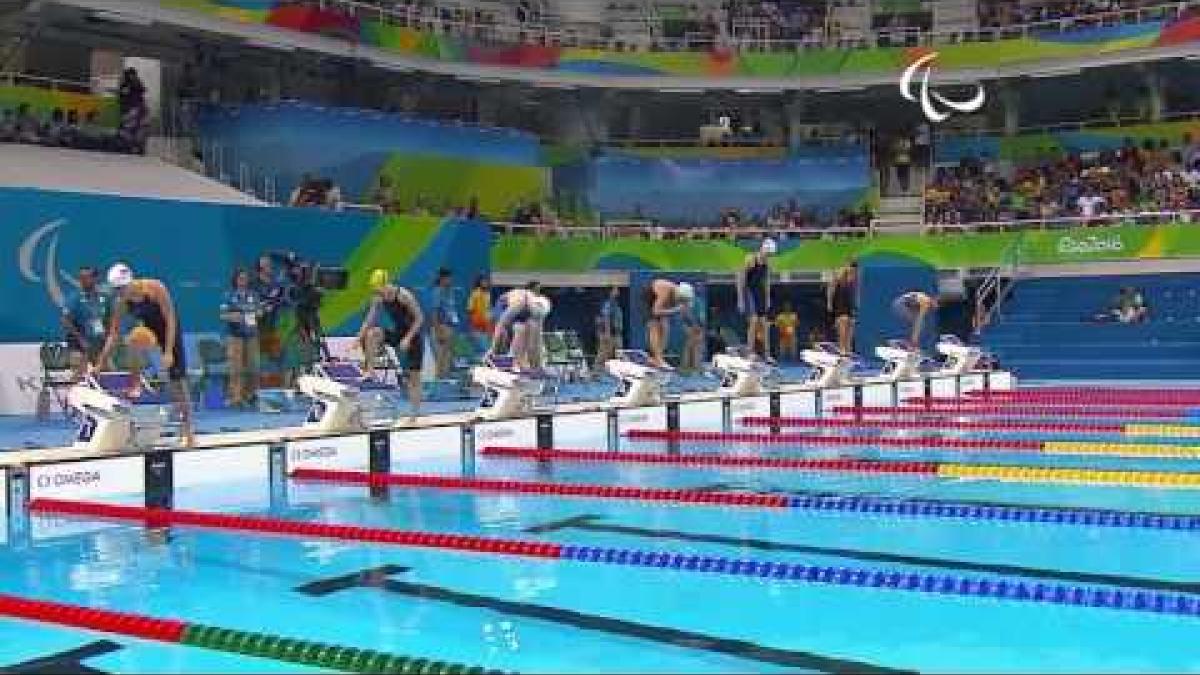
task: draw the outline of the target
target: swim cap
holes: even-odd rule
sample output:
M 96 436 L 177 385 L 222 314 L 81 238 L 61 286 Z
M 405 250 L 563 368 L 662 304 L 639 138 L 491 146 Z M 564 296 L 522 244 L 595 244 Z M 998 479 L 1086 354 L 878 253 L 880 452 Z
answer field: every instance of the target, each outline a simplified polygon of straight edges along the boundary
M 386 270 L 382 269 L 374 269 L 369 276 L 369 287 L 373 290 L 377 290 L 390 283 L 390 276 Z
M 777 244 L 774 239 L 768 237 L 763 240 L 761 244 L 760 251 L 761 252 L 768 255 L 774 255 L 777 251 Z
M 109 285 L 115 289 L 121 289 L 131 284 L 134 280 L 134 274 L 130 267 L 124 263 L 118 263 L 111 266 L 107 273 L 107 280 Z
M 694 289 L 691 284 L 684 282 L 679 282 L 676 287 L 676 294 L 677 298 L 685 303 L 690 304 L 694 301 L 695 295 Z
M 529 309 L 532 316 L 539 319 L 543 319 L 548 316 L 552 309 L 552 304 L 548 298 L 538 295 L 534 295 L 529 301 Z
M 141 351 L 159 347 L 157 337 L 153 331 L 144 326 L 137 326 L 130 330 L 126 338 L 126 342 L 129 347 Z

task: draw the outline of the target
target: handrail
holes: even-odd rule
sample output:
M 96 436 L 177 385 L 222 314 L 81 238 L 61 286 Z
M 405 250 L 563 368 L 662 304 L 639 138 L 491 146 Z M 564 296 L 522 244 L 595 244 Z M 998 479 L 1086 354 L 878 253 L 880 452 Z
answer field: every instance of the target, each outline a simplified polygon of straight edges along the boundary
M 725 237 L 740 238 L 771 237 L 794 238 L 823 238 L 834 236 L 874 237 L 887 235 L 891 231 L 914 228 L 928 236 L 993 231 L 1010 231 L 1023 232 L 1031 230 L 1064 229 L 1075 226 L 1129 223 L 1177 224 L 1200 222 L 1200 210 L 1157 211 L 1097 216 L 1090 218 L 1078 217 L 1009 221 L 993 221 L 943 226 L 917 223 L 885 222 L 875 218 L 867 227 L 785 227 L 739 226 L 735 228 L 715 226 L 667 227 L 650 220 L 610 220 L 601 225 L 582 225 L 562 223 L 531 223 L 493 222 L 492 226 L 507 234 L 523 234 L 559 238 L 579 237 L 608 239 L 627 236 L 656 239 L 703 239 Z
M 1031 32 L 1050 30 L 1065 33 L 1078 29 L 1176 18 L 1192 8 L 1200 6 L 1200 0 L 1181 0 L 1147 7 L 1087 14 L 1025 24 L 947 31 L 904 28 L 874 28 L 863 31 L 833 30 L 823 27 L 813 29 L 813 35 L 798 39 L 762 39 L 722 37 L 722 32 L 693 34 L 693 38 L 671 39 L 654 36 L 649 30 L 644 34 L 611 36 L 585 35 L 573 28 L 557 28 L 527 23 L 478 23 L 471 21 L 443 20 L 439 14 L 441 7 L 408 5 L 388 7 L 360 0 L 319 0 L 319 7 L 335 6 L 348 9 L 349 16 L 367 15 L 383 22 L 432 32 L 469 34 L 481 42 L 591 48 L 622 48 L 641 44 L 653 51 L 697 51 L 721 45 L 748 50 L 799 51 L 809 49 L 842 48 L 868 48 L 880 45 L 880 37 L 886 37 L 891 44 L 901 40 L 905 46 L 983 42 L 1011 38 L 1028 37 Z
M 1025 233 L 1021 232 L 1016 239 L 1004 251 L 1001 262 L 981 284 L 977 292 L 973 326 L 975 332 L 977 333 L 990 324 L 1001 306 L 1011 292 L 1014 285 L 1019 268 Z
M 976 231 L 1009 231 L 1059 229 L 1083 225 L 1114 224 L 1152 220 L 1158 223 L 1190 223 L 1200 220 L 1200 210 L 1192 209 L 1166 211 L 1144 211 L 1125 213 L 1096 215 L 1091 217 L 1071 216 L 1048 218 L 944 224 L 936 223 L 920 223 L 926 232 L 953 230 L 965 232 Z
M 1149 119 L 1140 115 L 1094 117 L 1086 120 L 1020 127 L 1016 130 L 1016 135 L 1029 135 L 1096 128 L 1120 128 L 1124 126 L 1136 126 L 1151 123 Z M 935 130 L 935 139 L 958 138 L 979 138 L 1013 135 L 1003 128 L 992 128 L 972 129 L 947 127 Z M 1164 113 L 1159 121 L 1163 122 L 1193 120 L 1200 120 L 1200 110 Z
M 55 91 L 60 89 L 69 90 L 75 93 L 94 93 L 93 83 L 34 75 L 12 71 L 0 72 L 0 86 L 17 86 L 28 83 L 38 87 Z

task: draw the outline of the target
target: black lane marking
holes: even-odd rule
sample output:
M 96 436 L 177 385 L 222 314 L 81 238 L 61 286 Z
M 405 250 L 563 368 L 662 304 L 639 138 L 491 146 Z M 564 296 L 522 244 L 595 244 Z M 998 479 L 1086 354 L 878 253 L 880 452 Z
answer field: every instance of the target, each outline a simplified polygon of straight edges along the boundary
M 725 492 L 742 491 L 798 497 L 829 498 L 840 498 L 845 499 L 866 498 L 892 501 L 897 504 L 962 505 L 1019 509 L 1080 512 L 1100 514 L 1111 513 L 1130 514 L 1143 517 L 1160 517 L 1164 518 L 1187 517 L 1200 517 L 1200 513 L 1139 511 L 1125 509 L 1057 504 L 1045 504 L 1033 502 L 1008 502 L 972 499 L 944 499 L 917 497 L 905 497 L 876 492 L 866 492 L 846 493 L 815 491 L 793 490 L 772 486 L 757 486 L 745 483 L 729 482 L 719 482 L 687 488 L 703 492 Z M 1034 522 L 1025 524 L 1048 524 Z
M 83 660 L 105 655 L 122 649 L 122 646 L 109 640 L 98 640 L 67 651 L 0 668 L 0 672 L 30 674 L 103 675 L 107 671 L 102 671 L 83 664 Z
M 747 660 L 832 673 L 859 673 L 888 674 L 909 672 L 857 661 L 836 658 L 808 652 L 787 650 L 768 647 L 744 640 L 725 638 L 673 628 L 635 622 L 548 606 L 504 600 L 493 596 L 471 594 L 430 585 L 398 581 L 389 577 L 409 571 L 407 567 L 396 565 L 385 565 L 347 575 L 319 580 L 296 587 L 297 592 L 316 597 L 360 587 L 375 588 L 394 594 L 466 607 L 482 609 L 569 626 L 578 629 L 634 638 L 688 649 L 726 655 Z
M 760 550 L 832 556 L 864 561 L 889 563 L 1000 575 L 1014 575 L 1037 579 L 1053 580 L 1074 583 L 1111 585 L 1142 589 L 1188 593 L 1200 593 L 1200 582 L 1182 582 L 1112 574 L 1080 572 L 1005 564 L 907 555 L 852 549 L 792 544 L 760 539 L 733 537 L 665 529 L 654 529 L 603 523 L 598 523 L 605 517 L 598 515 L 587 514 L 525 528 L 524 533 L 539 534 L 571 529 L 624 535 L 661 540 L 715 544 Z

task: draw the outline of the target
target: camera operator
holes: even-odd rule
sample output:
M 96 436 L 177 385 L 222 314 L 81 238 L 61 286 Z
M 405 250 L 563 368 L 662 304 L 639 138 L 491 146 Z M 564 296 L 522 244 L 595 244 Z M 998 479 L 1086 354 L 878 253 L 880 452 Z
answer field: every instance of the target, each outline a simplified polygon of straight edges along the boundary
M 324 343 L 319 313 L 324 291 L 317 285 L 314 267 L 310 264 L 302 263 L 289 268 L 289 275 L 292 285 L 289 290 L 290 304 L 294 309 L 302 364 L 307 367 L 323 356 L 329 358 Z

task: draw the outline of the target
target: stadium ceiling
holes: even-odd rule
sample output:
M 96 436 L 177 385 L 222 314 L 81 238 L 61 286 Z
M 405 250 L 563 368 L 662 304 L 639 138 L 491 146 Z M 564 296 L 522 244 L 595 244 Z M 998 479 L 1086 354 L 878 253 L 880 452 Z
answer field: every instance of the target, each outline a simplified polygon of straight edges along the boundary
M 692 93 L 723 91 L 750 94 L 795 91 L 811 91 L 821 93 L 851 92 L 879 86 L 894 86 L 896 74 L 841 75 L 834 77 L 757 78 L 747 77 L 700 78 L 669 76 L 620 76 L 566 73 L 517 67 L 490 66 L 438 61 L 400 55 L 370 46 L 268 26 L 237 23 L 190 11 L 164 7 L 154 1 L 105 0 L 33 0 L 25 11 L 47 15 L 42 18 L 63 31 L 84 33 L 97 30 L 97 23 L 105 24 L 108 34 L 117 26 L 124 26 L 123 33 L 145 45 L 158 42 L 167 47 L 189 33 L 226 41 L 235 40 L 248 49 L 270 50 L 284 55 L 299 51 L 359 62 L 385 70 L 440 75 L 476 84 L 504 84 L 517 82 L 545 89 L 602 89 Z M 1189 44 L 1126 50 L 1118 53 L 1017 64 L 996 68 L 959 69 L 938 72 L 938 82 L 944 85 L 966 84 L 1026 77 L 1054 77 L 1092 69 L 1181 58 L 1200 59 L 1200 42 Z M 173 35 L 153 39 L 165 31 Z

